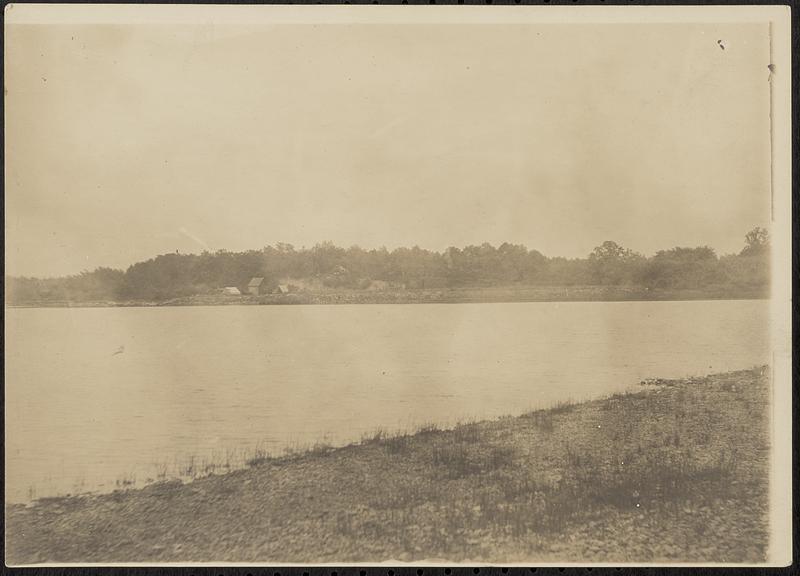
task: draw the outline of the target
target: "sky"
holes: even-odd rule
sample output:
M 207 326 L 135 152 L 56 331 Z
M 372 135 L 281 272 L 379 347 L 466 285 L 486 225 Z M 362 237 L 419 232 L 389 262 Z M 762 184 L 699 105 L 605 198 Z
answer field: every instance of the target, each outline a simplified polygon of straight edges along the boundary
M 645 254 L 676 246 L 710 245 L 721 254 L 740 251 L 748 229 L 770 225 L 769 38 L 766 24 L 180 24 L 65 24 L 11 24 L 6 27 L 6 274 L 55 277 L 103 266 L 122 268 L 162 253 L 257 249 L 280 242 L 309 247 L 323 241 L 368 248 L 414 246 L 436 250 L 481 243 L 519 242 L 550 256 L 582 257 L 606 239 Z

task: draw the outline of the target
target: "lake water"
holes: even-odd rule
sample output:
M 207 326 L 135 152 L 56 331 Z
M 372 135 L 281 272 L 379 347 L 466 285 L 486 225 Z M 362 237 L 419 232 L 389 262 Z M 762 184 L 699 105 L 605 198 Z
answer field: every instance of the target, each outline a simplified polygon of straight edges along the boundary
M 253 306 L 53 309 L 6 309 L 6 502 L 18 502 L 49 495 L 113 489 L 122 484 L 181 474 L 210 463 L 235 465 L 259 447 L 279 454 L 284 448 L 322 441 L 336 445 L 352 441 L 375 429 L 409 429 L 427 422 L 452 424 L 459 420 L 515 414 L 568 399 L 580 400 L 625 390 L 650 377 L 676 377 L 745 368 L 769 362 L 769 301 L 694 301 L 688 302 L 544 303 L 317 306 Z

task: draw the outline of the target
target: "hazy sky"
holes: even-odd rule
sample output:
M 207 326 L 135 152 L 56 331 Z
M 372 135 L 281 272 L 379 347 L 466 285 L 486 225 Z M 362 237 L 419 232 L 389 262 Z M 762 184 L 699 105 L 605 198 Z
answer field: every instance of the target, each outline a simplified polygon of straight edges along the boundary
M 6 265 L 9 274 L 59 275 L 102 266 L 124 267 L 163 252 L 258 248 L 278 242 L 309 246 L 322 241 L 367 247 L 414 245 L 437 250 L 487 241 L 523 243 L 548 255 L 583 256 L 603 240 L 612 239 L 645 254 L 677 245 L 711 245 L 721 253 L 738 251 L 749 228 L 769 225 L 769 42 L 767 25 L 451 25 L 125 25 L 12 25 L 6 29 Z

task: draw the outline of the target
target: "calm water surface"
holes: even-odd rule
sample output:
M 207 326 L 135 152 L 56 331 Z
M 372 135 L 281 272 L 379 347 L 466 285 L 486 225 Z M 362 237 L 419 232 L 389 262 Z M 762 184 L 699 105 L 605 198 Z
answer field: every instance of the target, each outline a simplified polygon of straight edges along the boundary
M 377 428 L 396 430 L 431 422 L 451 424 L 459 420 L 515 414 L 568 399 L 579 400 L 624 390 L 649 377 L 674 377 L 750 367 L 769 362 L 768 301 L 705 301 L 699 302 L 551 303 L 405 305 L 21 309 L 6 309 L 6 501 L 16 502 L 49 495 L 112 489 L 125 482 L 141 483 L 168 475 L 188 474 L 205 464 L 240 461 L 259 446 L 278 454 L 285 448 L 323 441 L 334 445 L 352 441 Z

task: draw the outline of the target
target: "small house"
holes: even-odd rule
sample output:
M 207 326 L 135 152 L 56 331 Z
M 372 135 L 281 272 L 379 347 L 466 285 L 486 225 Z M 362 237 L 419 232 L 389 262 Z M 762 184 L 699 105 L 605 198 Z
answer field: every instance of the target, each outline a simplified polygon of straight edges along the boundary
M 288 294 L 290 291 L 290 286 L 287 284 L 278 284 L 278 285 L 275 290 L 276 295 L 277 294 Z
M 247 288 L 247 292 L 252 295 L 258 295 L 263 294 L 266 288 L 266 284 L 263 277 L 253 277 L 248 284 Z
M 222 294 L 228 296 L 237 296 L 241 295 L 241 291 L 236 287 L 224 287 L 222 290 Z

